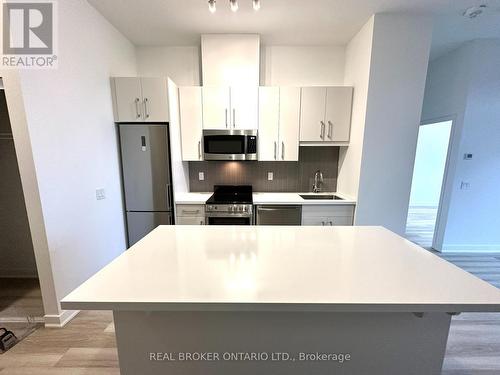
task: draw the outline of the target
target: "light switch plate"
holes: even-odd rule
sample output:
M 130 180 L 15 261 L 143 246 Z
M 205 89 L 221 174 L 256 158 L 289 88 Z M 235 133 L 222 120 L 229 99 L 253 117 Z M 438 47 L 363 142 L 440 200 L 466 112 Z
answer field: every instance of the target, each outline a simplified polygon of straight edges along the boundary
M 473 158 L 473 154 L 471 153 L 465 153 L 464 156 L 464 160 L 471 160 Z
M 96 199 L 99 200 L 104 200 L 106 197 L 105 193 L 105 189 L 103 188 L 99 188 L 97 189 L 96 190 Z
M 273 179 L 273 172 L 268 172 L 267 175 L 267 179 L 268 181 L 272 181 Z
M 204 181 L 205 177 L 204 179 L 204 172 L 199 172 L 198 177 L 199 177 L 199 181 Z

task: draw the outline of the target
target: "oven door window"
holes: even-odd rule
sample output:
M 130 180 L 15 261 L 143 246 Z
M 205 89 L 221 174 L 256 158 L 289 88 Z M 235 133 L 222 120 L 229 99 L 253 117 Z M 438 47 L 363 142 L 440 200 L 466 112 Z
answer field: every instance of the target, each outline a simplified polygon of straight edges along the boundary
M 249 217 L 209 217 L 208 220 L 208 225 L 251 225 L 251 218 Z
M 231 135 L 212 135 L 210 136 L 204 136 L 204 152 L 210 154 L 245 154 L 245 136 Z

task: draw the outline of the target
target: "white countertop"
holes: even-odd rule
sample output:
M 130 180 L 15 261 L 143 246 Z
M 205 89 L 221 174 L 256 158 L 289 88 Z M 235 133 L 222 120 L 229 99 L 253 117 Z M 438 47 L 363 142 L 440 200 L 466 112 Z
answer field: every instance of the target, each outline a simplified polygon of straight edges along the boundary
M 142 310 L 267 311 L 431 312 L 500 311 L 500 290 L 381 227 L 304 227 L 250 226 L 160 226 L 63 299 L 62 309 Z
M 324 200 L 320 199 L 316 200 L 305 200 L 298 194 L 313 194 L 311 193 L 279 193 L 255 192 L 253 195 L 253 204 L 273 204 L 277 205 L 286 204 L 313 205 L 323 205 L 327 204 L 342 205 L 348 204 L 351 205 L 356 203 L 354 200 L 340 193 L 330 193 L 326 192 L 320 194 L 328 195 L 335 194 L 344 199 L 342 200 L 330 200 L 326 199 Z M 204 204 L 208 198 L 213 194 L 209 192 L 191 192 L 187 193 L 175 193 L 175 204 Z

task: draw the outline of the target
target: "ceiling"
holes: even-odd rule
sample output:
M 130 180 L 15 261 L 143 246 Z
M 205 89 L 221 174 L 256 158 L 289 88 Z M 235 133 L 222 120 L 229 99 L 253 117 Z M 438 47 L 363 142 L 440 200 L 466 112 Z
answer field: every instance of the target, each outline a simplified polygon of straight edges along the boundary
M 436 57 L 454 48 L 465 41 L 477 38 L 500 38 L 500 0 L 317 0 L 261 0 L 261 8 L 258 12 L 252 11 L 252 0 L 238 0 L 239 10 L 235 14 L 229 10 L 229 0 L 217 0 L 217 11 L 212 15 L 208 10 L 207 0 L 88 0 L 96 9 L 130 40 L 136 45 L 158 46 L 163 45 L 191 45 L 198 44 L 202 33 L 259 33 L 263 44 L 274 45 L 342 45 L 347 43 L 374 13 L 389 12 L 403 12 L 432 15 L 436 18 L 432 51 L 432 57 Z M 460 16 L 468 6 L 487 4 L 489 8 L 486 14 L 472 20 Z

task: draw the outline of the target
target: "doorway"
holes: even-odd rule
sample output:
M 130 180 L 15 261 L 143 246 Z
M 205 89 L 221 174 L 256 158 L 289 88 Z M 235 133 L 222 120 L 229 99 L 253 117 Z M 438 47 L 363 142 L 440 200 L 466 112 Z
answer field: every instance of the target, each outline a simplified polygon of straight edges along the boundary
M 409 205 L 406 228 L 406 237 L 413 242 L 425 248 L 429 249 L 433 247 L 434 239 L 438 222 L 443 190 L 443 184 L 446 175 L 449 147 L 453 120 L 427 123 L 420 125 L 419 129 Z
M 20 339 L 31 332 L 43 322 L 44 312 L 35 256 L 27 214 L 16 152 L 3 84 L 0 77 L 0 220 L 0 327 L 10 330 Z

